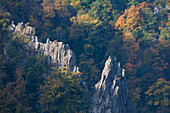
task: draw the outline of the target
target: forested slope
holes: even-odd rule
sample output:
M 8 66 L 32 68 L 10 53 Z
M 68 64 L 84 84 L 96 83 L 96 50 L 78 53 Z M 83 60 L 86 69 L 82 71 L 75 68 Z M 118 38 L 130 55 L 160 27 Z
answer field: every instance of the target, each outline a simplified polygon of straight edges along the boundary
M 52 65 L 48 64 L 45 56 L 41 55 L 35 55 L 38 54 L 30 49 L 26 50 L 23 44 L 28 42 L 21 37 L 15 38 L 16 35 L 8 31 L 8 26 L 13 20 L 16 24 L 20 22 L 28 23 L 36 28 L 36 34 L 41 42 L 45 42 L 48 38 L 53 41 L 61 41 L 70 45 L 72 50 L 75 52 L 78 67 L 82 73 L 82 78 L 87 84 L 89 92 L 94 90 L 94 86 L 99 80 L 105 61 L 109 56 L 116 57 L 121 63 L 126 72 L 127 77 L 128 91 L 133 101 L 137 106 L 138 111 L 142 113 L 166 113 L 170 112 L 169 106 L 170 107 L 169 93 L 170 88 L 169 84 L 170 68 L 170 16 L 169 12 L 170 6 L 169 0 L 0 0 L 0 77 L 1 81 L 0 85 L 1 89 L 0 98 L 0 111 L 5 112 L 43 112 L 48 111 L 67 112 L 88 112 L 87 92 L 78 85 L 78 80 L 69 74 L 70 72 L 63 72 L 63 70 L 51 69 Z M 40 106 L 40 103 L 46 103 L 49 107 Z M 69 96 L 73 91 L 77 92 L 76 95 Z M 69 76 L 58 77 L 60 75 L 65 73 Z M 56 89 L 58 95 L 54 97 Z M 47 89 L 50 93 L 44 94 Z M 39 96 L 40 93 L 44 93 L 43 96 Z M 57 103 L 62 102 L 64 103 L 61 105 Z M 8 49 L 3 50 L 8 45 Z

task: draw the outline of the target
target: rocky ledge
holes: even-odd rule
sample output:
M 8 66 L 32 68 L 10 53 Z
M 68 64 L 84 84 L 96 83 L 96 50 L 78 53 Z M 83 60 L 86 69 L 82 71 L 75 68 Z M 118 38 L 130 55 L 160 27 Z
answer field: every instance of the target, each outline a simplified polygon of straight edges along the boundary
M 102 72 L 101 79 L 95 86 L 95 90 L 94 94 L 92 98 L 92 105 L 90 111 L 92 113 L 136 113 L 135 107 L 131 102 L 128 96 L 128 94 L 126 82 L 125 70 L 120 67 L 120 63 L 117 63 L 116 59 L 111 59 L 113 58 L 109 57 L 105 64 L 105 66 Z
M 67 70 L 78 73 L 79 72 L 79 68 L 76 65 L 76 61 L 75 54 L 70 48 L 68 44 L 63 44 L 63 42 L 53 42 L 48 39 L 47 39 L 46 43 L 43 43 L 38 41 L 38 37 L 34 35 L 35 33 L 35 28 L 28 25 L 29 24 L 25 24 L 22 22 L 18 23 L 18 25 L 15 25 L 13 21 L 9 29 L 11 32 L 15 32 L 18 36 L 25 36 L 29 37 L 31 41 L 28 43 L 28 47 L 33 49 L 38 52 L 48 57 L 48 62 L 53 64 L 54 66 L 59 67 L 66 67 L 66 71 Z

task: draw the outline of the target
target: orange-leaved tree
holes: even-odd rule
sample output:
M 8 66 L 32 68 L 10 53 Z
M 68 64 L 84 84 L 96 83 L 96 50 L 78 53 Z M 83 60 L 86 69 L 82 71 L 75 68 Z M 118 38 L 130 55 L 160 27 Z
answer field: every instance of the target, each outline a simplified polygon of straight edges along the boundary
M 144 21 L 143 16 L 142 18 L 141 12 L 143 9 L 148 7 L 147 3 L 146 2 L 142 2 L 144 3 L 141 3 L 137 6 L 133 6 L 135 5 L 131 6 L 131 7 L 130 9 L 126 9 L 124 14 L 120 16 L 116 23 L 115 24 L 116 28 L 123 31 L 124 32 L 126 32 L 128 30 L 132 31 L 132 30 L 136 29 L 136 28 L 141 26 L 145 24 Z

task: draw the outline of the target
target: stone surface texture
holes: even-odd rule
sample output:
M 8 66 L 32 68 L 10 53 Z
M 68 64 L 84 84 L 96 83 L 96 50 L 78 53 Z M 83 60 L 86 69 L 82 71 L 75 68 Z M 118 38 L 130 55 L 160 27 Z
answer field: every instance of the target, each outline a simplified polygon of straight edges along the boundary
M 95 86 L 95 91 L 92 98 L 92 105 L 90 111 L 90 113 L 136 113 L 135 106 L 131 103 L 129 98 L 128 95 L 125 74 L 125 70 L 120 67 L 120 63 L 118 63 L 117 64 L 116 59 L 111 59 L 113 58 L 109 57 L 105 64 L 105 66 L 102 72 L 101 79 Z

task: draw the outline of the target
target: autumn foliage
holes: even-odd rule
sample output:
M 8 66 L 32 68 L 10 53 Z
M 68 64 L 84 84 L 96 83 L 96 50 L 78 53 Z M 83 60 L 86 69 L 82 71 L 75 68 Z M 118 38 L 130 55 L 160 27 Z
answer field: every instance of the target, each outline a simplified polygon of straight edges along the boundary
M 94 87 L 100 78 L 101 72 L 103 68 L 105 61 L 108 56 L 116 57 L 120 61 L 123 68 L 125 67 L 128 86 L 128 91 L 132 100 L 136 105 L 139 113 L 169 113 L 169 93 L 170 53 L 170 27 L 169 29 L 170 16 L 168 7 L 169 5 L 168 0 L 0 0 L 0 111 L 5 112 L 49 112 L 84 113 L 88 112 L 88 99 L 90 93 L 94 91 Z M 38 36 L 40 42 L 45 42 L 48 37 L 51 41 L 68 43 L 71 49 L 75 52 L 76 58 L 76 62 L 79 67 L 82 74 L 82 80 L 87 83 L 89 95 L 86 94 L 85 88 L 80 87 L 78 81 L 79 78 L 74 78 L 81 73 L 73 73 L 60 68 L 55 70 L 51 69 L 53 64 L 48 65 L 46 57 L 25 47 L 24 43 L 29 37 L 22 36 L 22 40 L 14 33 L 8 32 L 8 24 L 9 26 L 12 20 L 16 24 L 20 22 L 28 23 L 36 28 L 36 36 Z M 156 13 L 154 12 L 156 7 L 160 10 Z
M 125 32 L 129 30 L 130 31 L 134 30 L 135 29 L 142 29 L 142 27 L 141 26 L 145 24 L 145 22 L 141 14 L 142 10 L 143 10 L 148 7 L 147 3 L 146 2 L 142 2 L 144 3 L 141 3 L 137 6 L 133 6 L 135 5 L 131 6 L 131 8 L 130 9 L 126 9 L 123 15 L 121 15 L 115 24 L 116 28 L 121 29 L 119 30 L 123 30 L 123 32 Z

